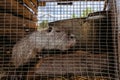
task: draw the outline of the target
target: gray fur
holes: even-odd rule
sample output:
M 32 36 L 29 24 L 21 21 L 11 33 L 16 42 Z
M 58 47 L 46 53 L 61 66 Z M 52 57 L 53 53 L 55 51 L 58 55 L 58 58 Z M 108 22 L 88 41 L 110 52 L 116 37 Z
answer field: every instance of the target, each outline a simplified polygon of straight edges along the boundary
M 56 28 L 51 28 L 53 29 L 49 32 L 48 33 L 48 29 L 40 31 L 36 31 L 22 39 L 15 44 L 13 48 L 12 55 L 12 61 L 15 67 L 17 67 L 27 62 L 32 58 L 35 58 L 37 52 L 41 52 L 42 49 L 56 49 L 63 50 L 61 51 L 67 50 L 74 46 L 76 42 L 76 40 L 73 34 L 69 34 L 69 36 L 64 30 L 60 30 Z

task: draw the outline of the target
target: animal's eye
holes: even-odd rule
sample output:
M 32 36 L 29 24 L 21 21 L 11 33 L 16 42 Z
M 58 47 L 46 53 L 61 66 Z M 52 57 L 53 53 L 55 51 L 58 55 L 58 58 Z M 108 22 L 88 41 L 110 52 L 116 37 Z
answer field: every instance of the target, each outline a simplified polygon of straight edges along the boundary
M 47 32 L 51 32 L 52 31 L 52 27 L 49 27 L 47 31 Z
M 56 30 L 57 33 L 62 32 L 60 30 Z

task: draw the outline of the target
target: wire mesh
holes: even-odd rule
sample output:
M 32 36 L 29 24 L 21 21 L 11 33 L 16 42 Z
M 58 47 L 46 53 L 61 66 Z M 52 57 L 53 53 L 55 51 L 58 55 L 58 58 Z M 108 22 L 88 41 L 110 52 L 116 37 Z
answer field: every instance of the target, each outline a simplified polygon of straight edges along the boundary
M 119 30 L 118 26 L 118 22 L 117 18 L 119 18 L 117 14 L 117 10 L 119 9 L 117 5 L 117 0 L 4 0 L 0 2 L 0 80 L 119 80 L 119 64 L 118 41 L 119 37 L 118 30 Z

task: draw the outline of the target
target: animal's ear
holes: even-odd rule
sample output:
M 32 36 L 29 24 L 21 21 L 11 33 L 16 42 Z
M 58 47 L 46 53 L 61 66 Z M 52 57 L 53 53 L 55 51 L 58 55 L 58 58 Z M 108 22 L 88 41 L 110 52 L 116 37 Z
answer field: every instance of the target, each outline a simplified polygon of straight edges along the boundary
M 51 32 L 52 31 L 52 27 L 48 27 L 47 32 Z

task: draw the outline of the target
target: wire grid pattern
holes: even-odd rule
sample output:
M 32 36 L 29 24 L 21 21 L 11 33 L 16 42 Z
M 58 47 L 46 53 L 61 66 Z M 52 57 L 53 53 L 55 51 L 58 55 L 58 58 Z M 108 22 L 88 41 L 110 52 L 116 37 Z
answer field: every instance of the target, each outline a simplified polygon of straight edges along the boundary
M 19 67 L 15 68 L 12 63 L 14 62 L 11 58 L 13 53 L 12 52 L 13 46 L 18 42 L 24 37 L 31 34 L 32 32 L 37 30 L 33 27 L 34 22 L 31 17 L 32 16 L 27 13 L 26 13 L 26 9 L 22 8 L 19 8 L 19 5 L 26 6 L 27 6 L 24 2 L 23 0 L 8 0 L 10 1 L 8 4 L 7 0 L 3 0 L 5 1 L 0 1 L 0 18 L 0 26 L 1 24 L 0 31 L 0 66 L 0 79 L 3 80 L 119 80 L 119 74 L 118 67 L 119 63 L 118 58 L 118 43 L 117 45 L 118 40 L 117 35 L 118 37 L 117 31 L 118 33 L 116 14 L 116 9 L 114 0 L 111 0 L 110 4 L 109 5 L 113 6 L 113 7 L 109 9 L 109 6 L 106 10 L 111 10 L 109 11 L 103 11 L 105 3 L 105 1 L 91 1 L 71 1 L 49 2 L 44 3 L 44 1 L 42 2 L 42 6 L 38 6 L 38 15 L 37 13 L 38 22 L 36 22 L 38 26 L 38 31 L 45 30 L 42 28 L 45 28 L 49 26 L 67 31 L 68 31 L 74 34 L 77 40 L 77 44 L 71 49 L 64 52 L 60 50 L 56 49 L 52 50 L 42 50 L 42 52 L 37 52 L 37 48 L 33 53 L 37 53 L 34 58 L 31 59 L 27 62 L 23 64 L 19 65 Z M 27 10 L 29 10 L 34 16 L 34 11 L 31 11 L 31 10 L 28 5 Z M 40 40 L 42 43 L 42 39 L 46 39 L 44 35 Z M 28 45 L 32 43 L 26 42 L 24 43 Z M 26 49 L 30 46 L 25 45 L 27 46 L 22 49 Z M 55 44 L 54 39 L 53 40 L 52 44 Z M 38 33 L 33 37 L 37 37 Z M 24 12 L 27 14 L 23 16 Z M 15 1 L 17 5 L 13 5 L 15 4 Z M 51 47 L 52 46 L 46 45 L 47 46 Z M 35 43 L 36 45 L 39 43 Z M 20 45 L 23 46 L 24 44 Z

